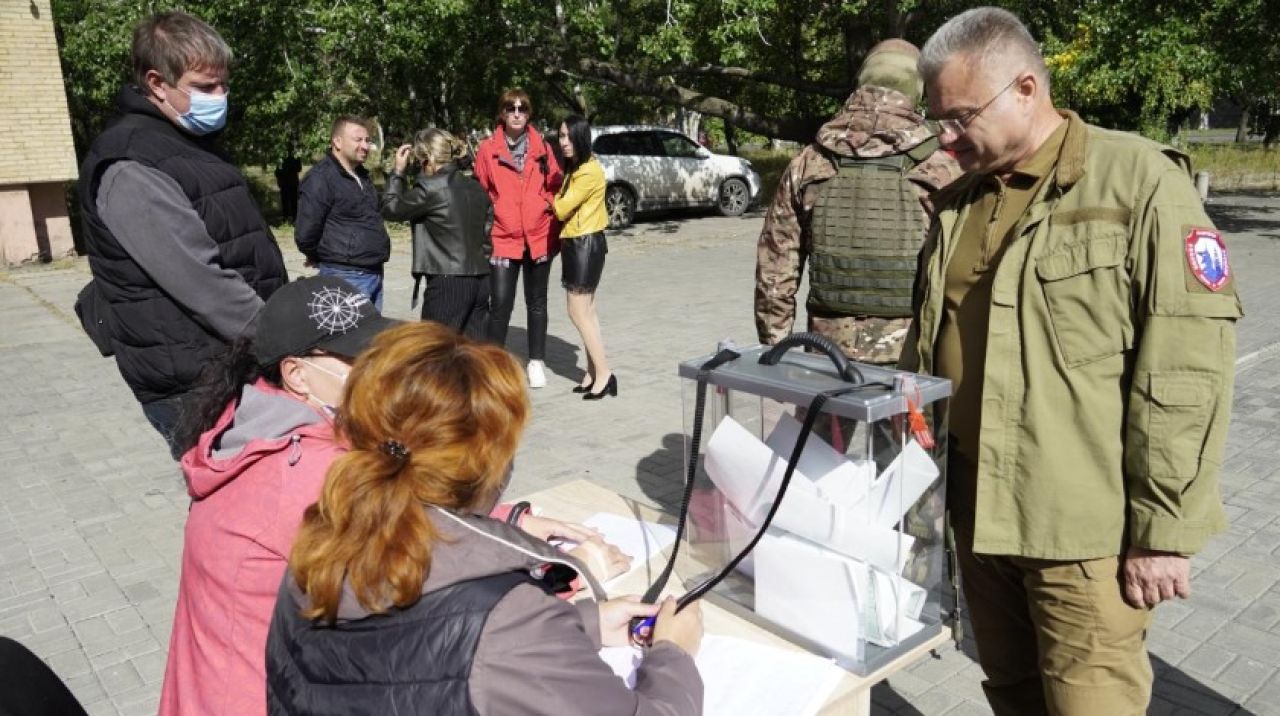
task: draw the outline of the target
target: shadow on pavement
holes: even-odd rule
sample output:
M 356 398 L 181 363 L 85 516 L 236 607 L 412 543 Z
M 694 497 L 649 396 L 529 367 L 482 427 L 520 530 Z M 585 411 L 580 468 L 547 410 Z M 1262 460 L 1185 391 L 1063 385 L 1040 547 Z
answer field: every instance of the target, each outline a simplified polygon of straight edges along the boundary
M 871 691 L 872 705 L 871 713 L 876 715 L 913 716 L 923 716 L 923 713 L 911 705 L 908 700 L 894 690 L 890 681 L 883 681 L 873 686 Z
M 1210 217 L 1219 228 L 1228 233 L 1251 232 L 1270 239 L 1280 239 L 1280 217 L 1262 207 L 1242 204 L 1211 203 L 1204 205 Z
M 1221 714 L 1229 716 L 1247 716 L 1254 712 L 1200 682 L 1159 657 L 1152 654 L 1151 660 L 1155 676 L 1152 700 L 1148 710 L 1148 716 L 1157 716 L 1189 713 L 1200 714 Z
M 546 338 L 546 367 L 551 372 L 576 383 L 581 381 L 585 373 L 585 364 L 579 367 L 579 346 L 570 343 L 549 332 Z M 527 359 L 527 329 L 517 326 L 510 326 L 505 347 L 522 362 Z
M 661 440 L 661 446 L 640 460 L 636 466 L 636 482 L 646 496 L 655 502 L 662 511 L 672 515 L 678 515 L 681 507 L 684 466 L 684 435 L 679 433 L 667 433 Z
M 609 235 L 624 241 L 629 237 L 637 234 L 641 228 L 646 233 L 676 234 L 686 224 L 697 219 L 722 216 L 716 208 L 693 208 L 691 209 L 672 209 L 644 212 L 637 215 L 632 226 L 621 230 L 610 230 Z M 759 206 L 754 206 L 741 216 L 748 217 L 764 217 L 764 210 Z

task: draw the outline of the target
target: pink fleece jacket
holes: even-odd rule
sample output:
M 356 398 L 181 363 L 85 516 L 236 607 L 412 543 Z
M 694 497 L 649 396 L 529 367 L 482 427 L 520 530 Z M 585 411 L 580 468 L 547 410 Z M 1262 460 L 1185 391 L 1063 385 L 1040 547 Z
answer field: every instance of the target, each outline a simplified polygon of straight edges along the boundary
M 192 500 L 186 524 L 180 583 L 159 710 L 159 715 L 250 716 L 266 713 L 265 648 L 270 621 L 291 548 L 305 509 L 319 497 L 329 465 L 346 450 L 336 442 L 330 420 L 304 402 L 263 380 L 243 389 L 239 403 L 230 404 L 216 423 L 180 461 Z M 489 516 L 505 520 L 512 506 L 499 504 Z
M 180 584 L 159 711 L 163 714 L 265 714 L 265 644 L 269 623 L 294 537 L 305 509 L 318 498 L 329 466 L 343 451 L 335 442 L 330 420 L 292 396 L 263 381 L 245 388 L 238 411 L 233 403 L 181 462 L 192 501 L 186 524 Z

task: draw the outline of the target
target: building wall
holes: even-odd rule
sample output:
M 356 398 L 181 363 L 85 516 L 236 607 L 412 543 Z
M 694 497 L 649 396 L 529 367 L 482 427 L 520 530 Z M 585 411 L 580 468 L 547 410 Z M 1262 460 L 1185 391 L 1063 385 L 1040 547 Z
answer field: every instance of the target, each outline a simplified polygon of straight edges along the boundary
M 77 176 L 76 159 L 63 80 L 55 37 L 50 0 L 0 0 L 0 158 L 0 185 L 22 184 L 70 180 Z
M 32 260 L 48 260 L 72 253 L 72 238 L 67 214 L 65 183 L 77 177 L 77 165 L 66 98 L 54 31 L 50 0 L 0 0 L 0 159 L 0 252 L 0 263 L 14 264 Z

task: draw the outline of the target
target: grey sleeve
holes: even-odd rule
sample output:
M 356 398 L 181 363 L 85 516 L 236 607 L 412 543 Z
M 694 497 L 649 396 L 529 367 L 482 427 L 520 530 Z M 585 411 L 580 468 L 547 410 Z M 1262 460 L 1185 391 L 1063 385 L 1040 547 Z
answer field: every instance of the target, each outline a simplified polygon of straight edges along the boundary
M 220 265 L 218 247 L 176 180 L 166 174 L 133 161 L 116 161 L 103 172 L 95 202 L 99 216 L 114 237 L 155 283 L 205 328 L 226 341 L 239 337 L 252 321 L 264 302 L 239 274 Z
M 520 585 L 512 589 L 492 610 L 485 625 L 473 659 L 468 688 L 478 714 L 521 714 L 555 716 L 692 716 L 702 713 L 703 685 L 693 659 L 678 647 L 666 642 L 648 649 L 636 677 L 636 690 L 629 689 L 598 656 L 598 635 L 594 640 L 582 618 L 587 611 L 548 595 L 532 585 Z

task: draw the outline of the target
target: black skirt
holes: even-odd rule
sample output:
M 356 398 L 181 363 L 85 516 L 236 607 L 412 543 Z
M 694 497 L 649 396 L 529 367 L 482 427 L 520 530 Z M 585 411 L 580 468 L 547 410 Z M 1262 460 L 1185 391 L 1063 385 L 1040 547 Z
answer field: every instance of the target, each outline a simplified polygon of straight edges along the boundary
M 562 239 L 561 244 L 562 285 L 565 290 L 574 293 L 594 293 L 600 281 L 608 249 L 604 231 L 600 231 L 582 236 Z

